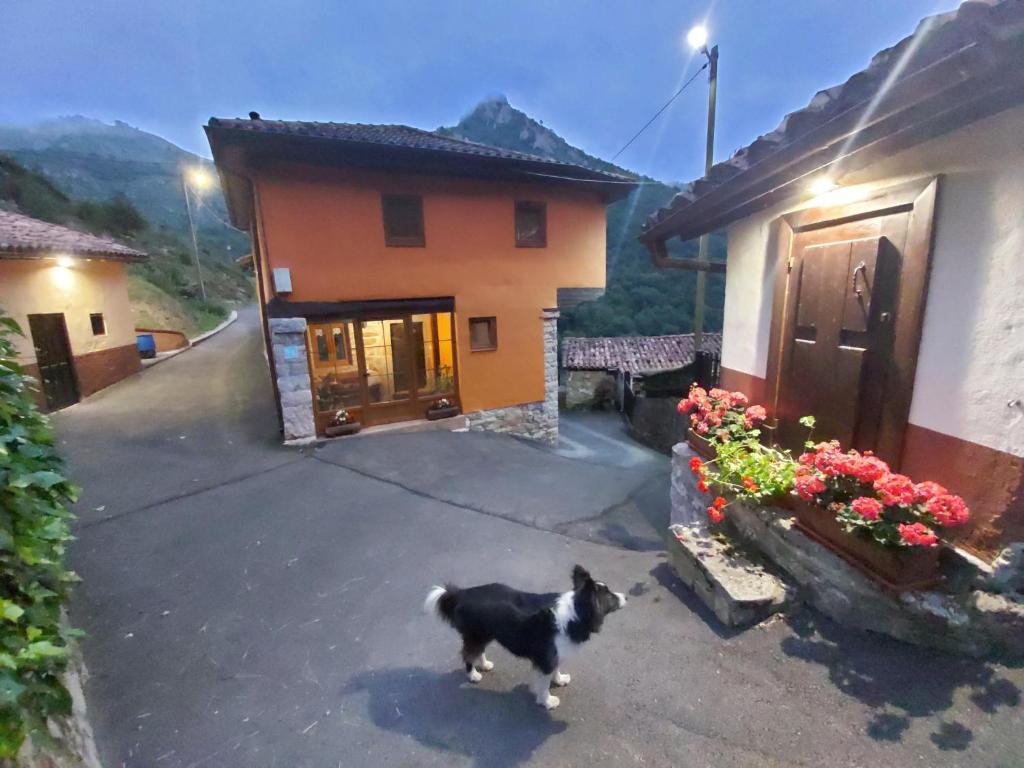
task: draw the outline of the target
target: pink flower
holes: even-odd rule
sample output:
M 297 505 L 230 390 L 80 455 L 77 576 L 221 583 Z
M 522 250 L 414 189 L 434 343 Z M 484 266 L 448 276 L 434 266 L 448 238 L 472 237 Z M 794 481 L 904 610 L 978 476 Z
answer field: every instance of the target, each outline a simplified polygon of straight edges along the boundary
M 946 493 L 934 496 L 925 504 L 925 510 L 934 517 L 938 524 L 944 527 L 951 527 L 961 525 L 967 522 L 970 516 L 970 511 L 961 497 Z
M 915 485 L 915 500 L 919 502 L 926 502 L 934 497 L 948 494 L 948 490 L 936 482 L 930 481 L 924 481 Z
M 881 502 L 873 498 L 861 496 L 855 499 L 851 502 L 851 506 L 852 510 L 862 517 L 868 520 L 878 520 L 884 508 Z
M 913 481 L 907 476 L 895 473 L 889 473 L 875 480 L 873 485 L 886 506 L 901 505 L 908 505 L 915 502 L 915 487 Z
M 693 401 L 687 398 L 680 401 L 677 406 L 677 411 L 681 414 L 685 414 L 694 409 L 696 405 Z
M 767 417 L 766 410 L 761 405 L 756 405 L 746 408 L 744 414 L 744 426 L 748 429 L 752 429 L 756 424 L 764 421 Z
M 899 524 L 898 531 L 901 538 L 906 544 L 913 546 L 931 547 L 937 545 L 938 539 L 932 530 L 920 522 L 909 524 Z
M 812 501 L 816 495 L 826 490 L 825 482 L 817 474 L 804 474 L 795 478 L 794 483 L 794 487 L 798 496 L 807 501 Z
M 747 397 L 744 393 L 737 391 L 729 393 L 729 401 L 731 406 L 736 408 L 748 406 L 749 401 Z
M 730 393 L 724 389 L 718 388 L 712 388 L 708 393 L 708 397 L 717 401 L 724 400 L 728 401 L 730 397 Z

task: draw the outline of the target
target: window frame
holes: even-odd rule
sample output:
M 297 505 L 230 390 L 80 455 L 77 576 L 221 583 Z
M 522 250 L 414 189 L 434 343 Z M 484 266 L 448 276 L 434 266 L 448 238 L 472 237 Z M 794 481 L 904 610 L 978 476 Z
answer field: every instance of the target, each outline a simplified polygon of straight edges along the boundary
M 107 335 L 107 329 L 104 314 L 101 312 L 93 312 L 89 315 L 92 334 L 95 337 Z M 101 330 L 99 331 L 96 330 L 96 320 L 98 317 Z
M 498 342 L 496 316 L 481 316 L 468 318 L 469 342 L 471 352 L 478 352 L 495 351 L 498 347 Z M 473 329 L 474 323 L 486 323 L 488 329 L 489 345 L 480 347 L 474 346 L 474 340 Z
M 519 248 L 545 248 L 547 244 L 547 203 L 542 201 L 516 200 L 514 209 L 515 213 L 514 224 L 515 246 Z M 519 217 L 521 212 L 539 213 L 540 221 L 540 235 L 529 238 L 520 238 Z
M 394 193 L 381 193 L 381 209 L 385 243 L 386 247 L 425 247 L 425 219 L 422 195 L 416 194 Z M 406 202 L 415 201 L 418 207 L 418 233 L 414 235 L 396 235 L 389 232 L 388 219 L 388 211 L 389 203 L 400 202 Z

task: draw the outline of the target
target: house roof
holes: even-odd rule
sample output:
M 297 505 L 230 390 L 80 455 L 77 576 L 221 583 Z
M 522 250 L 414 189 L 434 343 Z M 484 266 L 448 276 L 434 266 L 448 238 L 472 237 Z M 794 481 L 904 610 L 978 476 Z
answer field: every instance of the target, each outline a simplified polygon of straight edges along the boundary
M 628 177 L 534 155 L 471 142 L 404 125 L 378 125 L 324 122 L 266 120 L 253 113 L 249 119 L 211 118 L 205 129 L 226 189 L 233 223 L 244 228 L 248 224 L 243 213 L 247 200 L 245 190 L 237 183 L 253 160 L 268 158 L 332 165 L 401 171 L 439 175 L 510 179 L 526 182 L 590 189 L 609 202 L 623 197 L 635 188 L 635 181 Z
M 694 358 L 694 334 L 678 334 L 674 335 L 620 337 L 565 337 L 562 343 L 562 367 L 568 370 L 620 370 L 635 373 L 669 370 L 688 365 Z M 709 352 L 721 353 L 721 334 L 704 334 L 702 347 Z
M 106 237 L 102 237 L 83 232 L 61 225 L 47 222 L 18 213 L 0 210 L 0 258 L 37 258 L 57 255 L 133 262 L 144 261 L 149 258 L 146 254 Z
M 712 231 L 804 191 L 806 182 L 821 175 L 833 176 L 862 168 L 880 158 L 1024 102 L 1024 0 L 972 0 L 945 14 L 924 18 L 913 34 L 875 55 L 868 66 L 841 84 L 818 92 L 807 106 L 787 115 L 776 129 L 760 137 L 725 161 L 714 165 L 708 175 L 693 182 L 647 220 L 640 240 L 650 243 L 676 236 L 687 239 Z

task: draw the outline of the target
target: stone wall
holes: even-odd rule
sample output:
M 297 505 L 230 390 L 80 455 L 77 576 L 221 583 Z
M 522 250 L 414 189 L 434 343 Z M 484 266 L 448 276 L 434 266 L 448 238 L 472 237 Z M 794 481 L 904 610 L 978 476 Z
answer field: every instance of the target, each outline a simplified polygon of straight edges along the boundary
M 604 371 L 571 370 L 567 372 L 565 390 L 565 403 L 567 408 L 592 408 L 596 403 L 595 393 L 602 381 L 607 381 L 608 392 L 614 392 L 614 376 Z
M 633 413 L 627 420 L 629 434 L 636 440 L 663 453 L 670 454 L 675 445 L 686 439 L 686 422 L 684 417 L 676 411 L 680 397 L 649 397 L 639 394 L 634 400 Z
M 470 430 L 484 430 L 512 434 L 553 444 L 558 442 L 558 368 L 557 345 L 557 321 L 559 314 L 557 310 L 550 309 L 542 311 L 541 318 L 544 323 L 544 345 L 545 397 L 544 401 L 468 413 L 466 417 Z
M 305 318 L 271 318 L 269 323 L 277 388 L 280 400 L 284 441 L 291 444 L 299 444 L 312 441 L 316 437 L 306 338 L 307 324 Z

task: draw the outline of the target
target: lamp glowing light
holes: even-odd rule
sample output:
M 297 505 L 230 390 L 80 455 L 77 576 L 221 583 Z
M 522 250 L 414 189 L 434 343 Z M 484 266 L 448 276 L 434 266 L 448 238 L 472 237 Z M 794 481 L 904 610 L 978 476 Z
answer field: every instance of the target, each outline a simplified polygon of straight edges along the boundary
M 61 255 L 56 258 L 56 265 L 63 269 L 67 269 L 72 267 L 74 262 L 70 257 L 65 255 Z
M 697 25 L 689 30 L 687 34 L 687 42 L 690 47 L 698 51 L 706 49 L 708 37 L 708 30 L 702 25 Z
M 187 171 L 186 177 L 190 186 L 199 191 L 210 188 L 213 184 L 213 179 L 210 173 L 205 169 L 201 167 L 195 167 Z
M 822 195 L 832 191 L 839 186 L 830 178 L 825 176 L 816 179 L 811 182 L 808 187 L 809 192 L 815 196 Z

